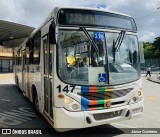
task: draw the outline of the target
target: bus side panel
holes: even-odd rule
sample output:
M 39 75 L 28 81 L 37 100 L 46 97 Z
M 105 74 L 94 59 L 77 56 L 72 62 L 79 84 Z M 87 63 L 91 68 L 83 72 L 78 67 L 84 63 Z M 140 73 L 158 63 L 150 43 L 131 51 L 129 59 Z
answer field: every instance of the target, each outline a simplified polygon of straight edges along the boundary
M 40 90 L 41 92 L 41 79 L 40 66 L 38 65 L 26 65 L 25 81 L 26 87 L 26 95 L 31 102 L 33 102 L 32 97 L 33 88 L 34 86 L 38 95 L 39 95 Z
M 17 51 L 14 51 L 14 63 L 13 70 L 15 83 L 17 86 L 17 74 L 16 69 L 17 57 Z
M 16 69 L 17 75 L 17 84 L 22 91 L 22 66 L 21 65 L 17 65 Z

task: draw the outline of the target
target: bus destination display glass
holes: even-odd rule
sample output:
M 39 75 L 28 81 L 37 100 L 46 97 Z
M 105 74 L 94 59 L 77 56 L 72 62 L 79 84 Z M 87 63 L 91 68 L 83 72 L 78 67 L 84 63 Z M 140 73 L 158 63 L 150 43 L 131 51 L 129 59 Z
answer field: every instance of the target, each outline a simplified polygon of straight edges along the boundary
M 111 13 L 97 11 L 87 10 L 72 10 L 64 9 L 59 12 L 58 24 L 59 23 L 61 25 L 70 25 L 77 26 L 75 25 L 86 26 L 102 27 L 105 28 L 116 28 L 130 30 L 135 32 L 137 29 L 134 20 L 130 17 L 119 15 Z

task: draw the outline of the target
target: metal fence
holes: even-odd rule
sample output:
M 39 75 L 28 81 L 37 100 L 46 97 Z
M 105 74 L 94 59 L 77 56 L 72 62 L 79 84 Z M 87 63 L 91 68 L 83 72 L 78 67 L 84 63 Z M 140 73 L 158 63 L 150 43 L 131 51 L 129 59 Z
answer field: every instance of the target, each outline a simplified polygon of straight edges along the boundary
M 145 63 L 143 64 L 141 64 L 141 73 L 146 73 L 146 69 L 149 65 L 151 68 L 151 73 L 160 73 L 160 58 L 153 58 L 151 59 L 145 59 Z

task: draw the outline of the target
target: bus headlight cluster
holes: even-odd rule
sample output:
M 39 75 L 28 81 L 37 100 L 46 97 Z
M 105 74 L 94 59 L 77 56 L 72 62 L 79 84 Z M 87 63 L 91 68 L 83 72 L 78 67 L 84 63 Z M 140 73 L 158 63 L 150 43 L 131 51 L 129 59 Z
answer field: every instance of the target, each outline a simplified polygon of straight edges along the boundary
M 142 98 L 142 91 L 141 90 L 137 91 L 137 92 L 132 98 L 130 103 L 133 104 L 139 102 Z
M 81 105 L 76 101 L 69 97 L 66 97 L 64 100 L 64 106 L 67 110 L 72 111 L 80 111 L 81 109 Z

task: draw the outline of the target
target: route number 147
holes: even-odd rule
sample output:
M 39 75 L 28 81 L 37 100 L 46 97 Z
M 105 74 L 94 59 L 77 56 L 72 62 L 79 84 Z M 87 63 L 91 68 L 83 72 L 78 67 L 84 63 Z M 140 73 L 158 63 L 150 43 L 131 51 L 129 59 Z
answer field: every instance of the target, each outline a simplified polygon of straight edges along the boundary
M 75 88 L 76 87 L 72 85 L 68 86 L 70 85 L 66 85 L 62 90 L 62 86 L 60 84 L 58 87 L 57 85 L 58 92 L 61 93 L 62 91 L 68 93 L 69 92 L 73 93 L 73 91 Z

